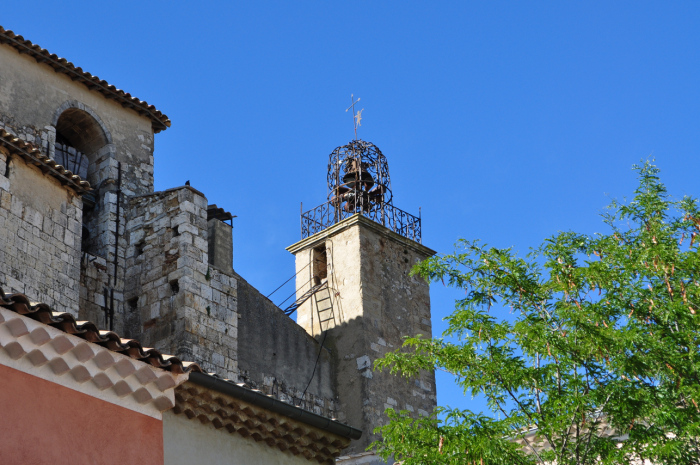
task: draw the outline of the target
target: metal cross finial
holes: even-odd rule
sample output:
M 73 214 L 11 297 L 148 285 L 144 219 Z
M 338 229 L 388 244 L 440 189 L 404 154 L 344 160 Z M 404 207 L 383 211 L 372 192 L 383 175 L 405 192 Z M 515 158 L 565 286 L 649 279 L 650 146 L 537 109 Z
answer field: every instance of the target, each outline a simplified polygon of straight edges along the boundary
M 355 104 L 359 102 L 360 98 L 354 101 L 354 94 L 351 94 L 351 99 L 352 105 L 345 110 L 347 112 L 352 109 L 354 129 L 355 136 L 355 140 L 357 140 L 357 127 L 361 125 L 361 121 L 362 117 L 361 114 L 364 109 L 360 110 L 359 109 L 355 115 Z

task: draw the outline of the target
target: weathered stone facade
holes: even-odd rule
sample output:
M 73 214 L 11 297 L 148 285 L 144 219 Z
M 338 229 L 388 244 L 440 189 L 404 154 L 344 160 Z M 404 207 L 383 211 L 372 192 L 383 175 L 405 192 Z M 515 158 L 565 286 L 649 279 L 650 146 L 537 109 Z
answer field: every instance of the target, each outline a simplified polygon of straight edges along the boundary
M 387 421 L 384 411 L 388 408 L 411 411 L 419 415 L 429 415 L 436 405 L 435 377 L 433 372 L 425 372 L 410 382 L 387 373 L 372 370 L 374 361 L 386 353 L 400 347 L 404 336 L 424 335 L 431 338 L 429 284 L 420 277 L 408 275 L 413 265 L 435 253 L 426 247 L 399 235 L 360 215 L 355 215 L 289 247 L 289 251 L 295 254 L 298 286 L 297 296 L 301 296 L 315 283 L 327 280 L 333 307 L 329 310 L 312 297 L 298 308 L 298 323 L 316 338 L 325 337 L 325 344 L 332 351 L 335 370 L 334 386 L 339 397 L 340 420 L 365 431 L 363 437 L 348 449 L 349 454 L 362 452 L 377 437 L 371 431 Z
M 0 264 L 0 286 L 30 295 L 53 306 L 56 310 L 77 314 L 79 299 L 80 243 L 82 211 L 82 203 L 79 197 L 65 188 L 56 180 L 46 176 L 37 168 L 26 163 L 17 157 L 10 158 L 7 151 L 0 147 Z
M 315 280 L 329 282 L 326 294 L 332 302 L 331 318 L 319 323 L 318 295 L 298 309 L 298 325 L 233 270 L 231 226 L 221 222 L 221 210 L 209 205 L 204 194 L 187 185 L 160 192 L 153 191 L 154 133 L 167 127 L 164 116 L 143 102 L 122 98 L 103 81 L 71 77 L 68 65 L 49 64 L 32 52 L 19 53 L 20 44 L 10 45 L 0 42 L 0 129 L 18 138 L 15 142 L 0 138 L 0 287 L 7 292 L 21 292 L 60 311 L 66 312 L 185 360 L 197 362 L 204 369 L 262 391 L 266 394 L 323 416 L 336 417 L 366 432 L 349 452 L 362 451 L 375 437 L 370 431 L 385 421 L 384 410 L 387 406 L 427 414 L 435 405 L 434 375 L 426 372 L 408 386 L 404 380 L 371 370 L 373 361 L 388 351 L 400 346 L 403 335 L 431 334 L 428 284 L 407 274 L 413 264 L 433 253 L 430 249 L 404 238 L 361 216 L 353 217 L 289 248 L 296 254 L 299 294 L 303 294 Z M 38 158 L 19 157 L 7 146 L 21 140 L 33 144 L 29 147 Z M 91 189 L 83 189 L 82 178 L 90 183 Z
M 126 300 L 128 308 L 127 331 L 146 344 L 177 355 L 187 360 L 197 360 L 203 368 L 231 379 L 237 379 L 237 340 L 236 281 L 231 270 L 220 270 L 208 264 L 208 252 L 207 199 L 199 192 L 188 186 L 132 198 L 129 205 L 129 218 L 127 224 L 127 257 Z
M 339 416 L 337 396 L 333 383 L 335 373 L 331 353 L 327 347 L 319 347 L 319 343 L 296 324 L 268 299 L 242 278 L 238 276 L 238 293 L 239 331 L 238 350 L 240 379 L 248 385 L 265 393 L 323 416 L 334 418 Z

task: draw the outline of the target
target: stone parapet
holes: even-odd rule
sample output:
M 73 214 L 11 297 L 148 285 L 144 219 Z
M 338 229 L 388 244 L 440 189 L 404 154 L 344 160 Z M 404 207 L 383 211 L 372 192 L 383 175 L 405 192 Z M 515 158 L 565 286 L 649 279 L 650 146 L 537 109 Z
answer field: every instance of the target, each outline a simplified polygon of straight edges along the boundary
M 240 380 L 248 385 L 282 401 L 330 418 L 335 418 L 339 415 L 337 397 L 333 385 L 334 375 L 330 350 L 312 337 L 267 298 L 242 278 L 238 277 L 238 297 L 239 327 L 238 349 Z
M 225 378 L 237 379 L 237 284 L 236 279 L 210 266 L 208 262 L 208 231 L 206 217 L 207 200 L 199 191 L 188 186 L 131 198 L 126 233 L 128 244 L 126 255 L 126 276 L 125 297 L 127 304 L 126 324 L 130 334 L 147 344 L 189 360 L 196 360 L 204 370 L 214 372 Z

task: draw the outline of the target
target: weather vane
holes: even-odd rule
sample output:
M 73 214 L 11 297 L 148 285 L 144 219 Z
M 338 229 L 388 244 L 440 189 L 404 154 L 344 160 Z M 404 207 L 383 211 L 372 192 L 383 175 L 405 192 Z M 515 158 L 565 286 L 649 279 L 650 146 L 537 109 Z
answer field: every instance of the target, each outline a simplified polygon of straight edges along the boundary
M 352 109 L 354 129 L 355 136 L 355 140 L 357 140 L 357 126 L 361 126 L 362 112 L 365 109 L 358 110 L 355 115 L 355 104 L 359 102 L 360 98 L 354 101 L 354 94 L 351 94 L 351 99 L 352 105 L 345 110 L 347 112 Z

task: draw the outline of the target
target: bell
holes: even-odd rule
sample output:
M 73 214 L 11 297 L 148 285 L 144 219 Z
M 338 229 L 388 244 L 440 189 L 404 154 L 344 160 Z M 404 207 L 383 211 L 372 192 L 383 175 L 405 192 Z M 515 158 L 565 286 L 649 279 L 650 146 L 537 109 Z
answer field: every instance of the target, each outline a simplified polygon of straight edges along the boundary
M 343 177 L 343 184 L 351 189 L 356 189 L 367 190 L 371 188 L 374 184 L 374 180 L 370 173 L 365 171 L 361 172 L 359 187 L 358 184 L 358 172 L 356 171 L 346 173 Z

